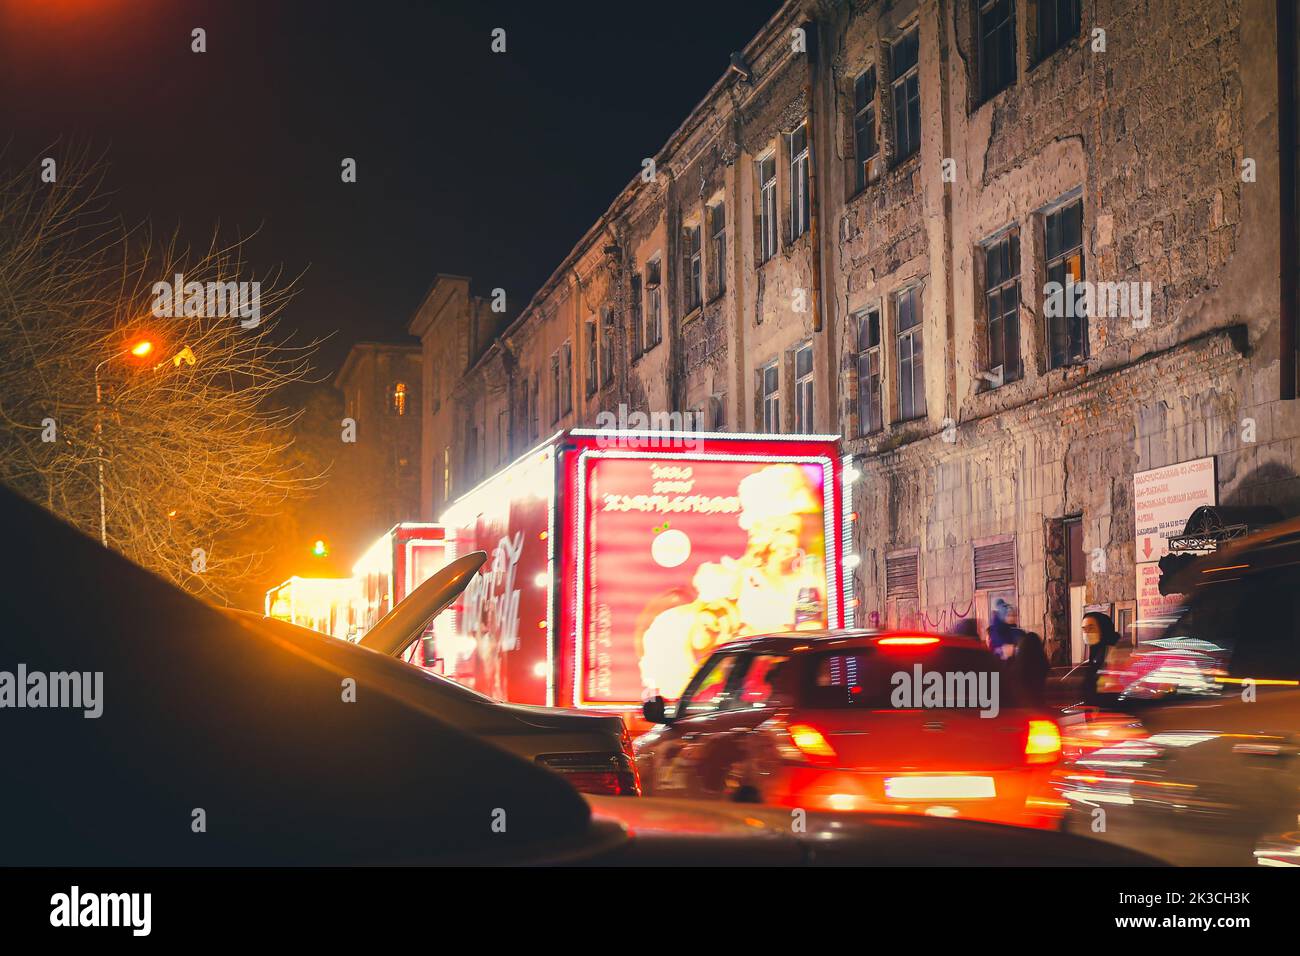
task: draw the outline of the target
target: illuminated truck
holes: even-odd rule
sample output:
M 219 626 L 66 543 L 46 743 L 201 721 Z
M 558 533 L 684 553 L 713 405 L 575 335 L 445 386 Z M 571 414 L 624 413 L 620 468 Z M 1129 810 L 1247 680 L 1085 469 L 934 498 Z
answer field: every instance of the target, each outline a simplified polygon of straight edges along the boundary
M 265 615 L 343 639 L 355 639 L 355 583 L 353 578 L 316 578 L 295 576 L 265 592 Z
M 353 577 L 357 618 L 354 639 L 359 639 L 397 604 L 451 558 L 446 553 L 445 529 L 439 524 L 407 522 L 396 525 L 374 542 L 353 567 Z M 414 663 L 424 665 L 424 641 L 416 641 L 404 656 Z
M 488 552 L 489 560 L 455 605 L 437 619 L 425 664 L 498 700 L 635 713 L 648 695 L 676 699 L 700 662 L 722 643 L 754 634 L 852 624 L 844 584 L 853 564 L 845 490 L 846 471 L 837 436 L 778 436 L 572 429 L 559 432 L 457 500 L 439 518 L 447 533 L 447 560 L 476 549 Z

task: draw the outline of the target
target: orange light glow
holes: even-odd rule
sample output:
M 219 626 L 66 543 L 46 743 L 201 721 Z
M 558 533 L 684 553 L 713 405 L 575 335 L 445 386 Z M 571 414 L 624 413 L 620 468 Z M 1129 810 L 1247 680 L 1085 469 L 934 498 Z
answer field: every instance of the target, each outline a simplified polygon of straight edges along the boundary
M 1061 736 L 1056 724 L 1049 720 L 1030 720 L 1029 725 L 1025 753 L 1028 762 L 1033 763 L 1053 762 L 1061 755 Z
M 146 339 L 138 342 L 129 350 L 134 357 L 142 358 L 146 357 L 152 353 L 154 347 L 152 342 Z
M 940 638 L 931 636 L 898 636 L 882 638 L 877 642 L 879 645 L 902 646 L 928 645 L 938 643 Z
M 837 754 L 820 731 L 808 724 L 797 723 L 789 726 L 788 731 L 792 741 L 801 753 L 811 757 L 834 758 Z

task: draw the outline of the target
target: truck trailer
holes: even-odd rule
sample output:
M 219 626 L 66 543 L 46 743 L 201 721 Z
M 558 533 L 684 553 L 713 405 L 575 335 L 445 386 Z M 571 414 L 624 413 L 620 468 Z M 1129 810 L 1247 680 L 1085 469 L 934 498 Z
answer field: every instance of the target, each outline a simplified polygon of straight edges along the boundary
M 547 439 L 448 506 L 438 520 L 446 532 L 446 560 L 479 549 L 490 558 L 456 604 L 437 618 L 423 664 L 492 697 L 512 702 L 638 714 L 642 700 L 658 694 L 671 701 L 679 696 L 700 662 L 726 642 L 761 633 L 852 626 L 849 579 L 854 565 L 845 482 L 856 474 L 841 456 L 838 435 L 771 435 L 567 429 Z

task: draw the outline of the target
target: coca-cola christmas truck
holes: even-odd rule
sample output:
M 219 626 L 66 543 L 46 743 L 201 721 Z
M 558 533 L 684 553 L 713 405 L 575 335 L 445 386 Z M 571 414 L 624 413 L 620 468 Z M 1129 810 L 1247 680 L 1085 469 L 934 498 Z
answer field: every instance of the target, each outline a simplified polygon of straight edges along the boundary
M 853 563 L 845 481 L 856 473 L 841 459 L 837 436 L 777 436 L 571 429 L 559 432 L 450 505 L 440 519 L 447 533 L 447 559 L 478 549 L 490 558 L 457 603 L 436 620 L 428 665 L 492 697 L 514 702 L 634 713 L 654 693 L 676 700 L 699 664 L 723 643 L 754 634 L 852 625 L 845 584 Z
M 374 542 L 353 568 L 356 614 L 356 624 L 353 639 L 358 640 L 412 591 L 451 559 L 446 553 L 445 531 L 440 524 L 405 522 L 396 525 Z M 427 638 L 413 643 L 404 655 L 406 660 L 425 666 L 425 645 L 429 642 Z

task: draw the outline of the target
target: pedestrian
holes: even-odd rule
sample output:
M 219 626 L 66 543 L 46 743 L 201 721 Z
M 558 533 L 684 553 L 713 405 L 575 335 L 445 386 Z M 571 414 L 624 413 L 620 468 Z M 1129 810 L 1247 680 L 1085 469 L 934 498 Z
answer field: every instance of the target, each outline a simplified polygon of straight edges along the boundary
M 1007 668 L 1016 690 L 1021 696 L 1025 706 L 1046 707 L 1046 684 L 1050 666 L 1041 636 L 1035 632 L 1020 631 L 1016 650 Z
M 1092 704 L 1099 704 L 1101 696 L 1098 691 L 1099 678 L 1106 667 L 1109 650 L 1118 642 L 1120 637 L 1109 614 L 1098 611 L 1090 611 L 1085 614 L 1081 623 L 1081 629 L 1085 640 L 1089 648 L 1088 658 L 1085 666 L 1082 690 L 1085 702 Z
M 1019 630 L 1015 623 L 1018 618 L 1015 607 L 999 597 L 994 603 L 993 620 L 988 627 L 989 647 L 1000 659 L 1007 660 L 1014 654 L 1019 637 Z

